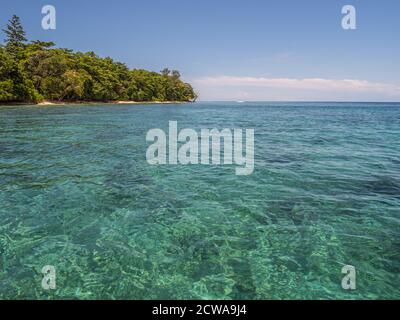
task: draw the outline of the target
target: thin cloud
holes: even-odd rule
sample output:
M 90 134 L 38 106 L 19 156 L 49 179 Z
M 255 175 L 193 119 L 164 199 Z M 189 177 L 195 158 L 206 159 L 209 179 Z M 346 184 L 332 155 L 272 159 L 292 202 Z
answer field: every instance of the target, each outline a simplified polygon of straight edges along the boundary
M 227 94 L 231 94 L 236 91 L 242 93 L 239 97 L 245 92 L 250 99 L 279 99 L 279 97 L 291 99 L 318 99 L 361 100 L 365 99 L 370 100 L 399 100 L 400 96 L 400 86 L 395 84 L 372 82 L 365 80 L 343 79 L 344 80 L 313 78 L 306 78 L 302 79 L 290 78 L 239 77 L 225 76 L 219 76 L 217 77 L 206 77 L 194 79 L 193 82 L 200 92 L 201 96 L 206 96 L 210 95 L 214 98 L 218 98 L 218 91 L 222 98 L 229 98 Z M 232 99 L 238 98 L 233 95 Z

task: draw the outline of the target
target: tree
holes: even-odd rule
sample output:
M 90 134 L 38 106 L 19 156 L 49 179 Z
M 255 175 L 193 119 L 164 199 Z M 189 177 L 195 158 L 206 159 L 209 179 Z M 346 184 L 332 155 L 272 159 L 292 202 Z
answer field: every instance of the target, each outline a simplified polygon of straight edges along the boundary
M 64 86 L 63 90 L 62 95 L 59 99 L 60 100 L 66 99 L 71 100 L 81 99 L 84 93 L 85 86 L 85 82 L 88 80 L 88 76 L 86 72 L 82 70 L 80 71 L 69 70 L 63 74 L 62 79 Z
M 29 45 L 30 50 L 43 50 L 48 49 L 56 45 L 55 44 L 54 42 L 45 42 L 37 40 L 34 41 L 31 41 L 31 43 Z
M 23 47 L 24 44 L 27 40 L 25 36 L 26 34 L 18 16 L 14 15 L 13 15 L 6 27 L 7 28 L 3 30 L 6 36 L 5 43 L 6 41 L 6 46 L 8 49 L 19 48 Z
M 170 69 L 166 68 L 165 67 L 162 71 L 161 69 L 161 74 L 166 77 L 170 75 L 171 72 Z
M 0 101 L 34 102 L 39 101 L 41 98 L 35 89 L 31 80 L 27 76 L 24 70 L 23 65 L 15 60 L 15 57 L 2 48 L 0 48 Z
M 173 70 L 171 74 L 172 78 L 176 79 L 176 80 L 180 78 L 181 76 L 179 71 L 175 70 Z
M 111 57 L 101 58 L 93 52 L 84 53 L 62 48 L 53 48 L 54 43 L 50 42 L 34 41 L 27 43 L 24 30 L 17 15 L 10 19 L 6 31 L 6 47 L 0 46 L 0 101 L 36 102 L 45 99 L 63 101 L 74 101 L 78 100 L 97 101 L 131 100 L 136 101 L 192 101 L 197 99 L 192 87 L 181 80 L 179 71 L 166 68 L 158 73 L 145 70 L 130 70 L 125 64 L 115 61 Z
M 6 53 L 4 49 L 0 47 L 0 101 L 6 101 L 13 100 L 14 96 L 14 84 L 12 80 L 10 78 L 12 71 L 12 64 L 13 62 L 10 56 Z

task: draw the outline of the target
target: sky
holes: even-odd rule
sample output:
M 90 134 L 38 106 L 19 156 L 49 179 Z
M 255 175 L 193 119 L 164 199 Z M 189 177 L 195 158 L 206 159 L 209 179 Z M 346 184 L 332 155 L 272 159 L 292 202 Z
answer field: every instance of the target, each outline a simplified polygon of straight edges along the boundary
M 30 40 L 54 41 L 59 46 L 85 52 L 92 51 L 103 57 L 108 56 L 125 63 L 131 68 L 141 68 L 158 71 L 166 67 L 179 70 L 184 80 L 190 82 L 199 94 L 199 100 L 211 100 L 358 101 L 400 101 L 400 0 L 394 0 L 216 0 L 84 0 L 0 0 L 0 24 L 4 26 L 13 13 L 20 16 Z M 41 10 L 44 5 L 53 5 L 56 9 L 56 30 L 43 30 L 41 24 L 43 16 Z M 353 5 L 356 10 L 356 30 L 346 30 L 342 28 L 342 9 L 343 5 Z

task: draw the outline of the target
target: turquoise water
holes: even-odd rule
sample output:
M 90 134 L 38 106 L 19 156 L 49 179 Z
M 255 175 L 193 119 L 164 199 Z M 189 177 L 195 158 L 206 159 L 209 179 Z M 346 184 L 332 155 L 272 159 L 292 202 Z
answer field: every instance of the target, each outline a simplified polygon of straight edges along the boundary
M 400 298 L 400 104 L 281 103 L 197 103 L 184 105 L 20 107 L 0 107 L 0 298 L 135 299 L 376 299 Z M 235 176 L 234 166 L 179 165 L 151 166 L 146 163 L 146 132 L 154 127 L 167 129 L 169 120 L 177 120 L 179 128 L 255 128 L 255 170 L 251 176 Z M 354 265 L 357 271 L 356 290 L 346 291 L 341 288 L 343 265 Z M 56 269 L 56 290 L 43 291 L 41 268 L 52 264 Z

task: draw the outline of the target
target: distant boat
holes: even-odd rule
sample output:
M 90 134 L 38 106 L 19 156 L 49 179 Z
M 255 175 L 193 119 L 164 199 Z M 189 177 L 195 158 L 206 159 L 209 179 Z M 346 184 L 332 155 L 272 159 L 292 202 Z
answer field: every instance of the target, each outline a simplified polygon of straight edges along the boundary
M 244 103 L 246 101 L 240 101 L 242 100 L 238 101 L 235 102 L 239 103 Z

